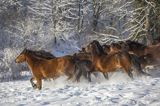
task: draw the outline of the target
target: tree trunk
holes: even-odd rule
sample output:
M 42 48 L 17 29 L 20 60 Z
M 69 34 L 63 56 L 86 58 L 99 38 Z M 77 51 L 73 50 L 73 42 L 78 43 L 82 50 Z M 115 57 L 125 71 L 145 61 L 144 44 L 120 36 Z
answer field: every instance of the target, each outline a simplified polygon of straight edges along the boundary
M 150 14 L 150 10 L 152 9 L 148 8 L 145 12 L 146 18 L 146 26 L 145 27 L 146 31 L 146 35 L 147 45 L 151 45 L 153 41 L 153 39 L 151 33 L 151 27 L 150 22 L 151 24 L 150 20 L 151 22 L 150 18 L 151 20 Z

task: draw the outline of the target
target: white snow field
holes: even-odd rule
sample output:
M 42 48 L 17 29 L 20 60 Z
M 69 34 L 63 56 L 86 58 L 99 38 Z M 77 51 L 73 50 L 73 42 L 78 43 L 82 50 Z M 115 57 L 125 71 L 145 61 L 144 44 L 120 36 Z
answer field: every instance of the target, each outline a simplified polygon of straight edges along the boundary
M 160 106 L 160 72 L 159 70 L 154 68 L 149 71 L 152 77 L 148 76 L 139 76 L 141 77 L 136 76 L 133 81 L 124 73 L 120 71 L 118 72 L 109 74 L 110 79 L 108 81 L 104 79 L 102 75 L 100 75 L 96 79 L 93 75 L 92 78 L 92 82 L 90 83 L 83 79 L 79 83 L 71 81 L 66 81 L 66 77 L 61 77 L 54 81 L 43 81 L 43 86 L 42 90 L 34 90 L 31 86 L 29 79 L 29 78 L 25 80 L 21 81 L 16 81 L 6 82 L 0 83 L 0 106 Z

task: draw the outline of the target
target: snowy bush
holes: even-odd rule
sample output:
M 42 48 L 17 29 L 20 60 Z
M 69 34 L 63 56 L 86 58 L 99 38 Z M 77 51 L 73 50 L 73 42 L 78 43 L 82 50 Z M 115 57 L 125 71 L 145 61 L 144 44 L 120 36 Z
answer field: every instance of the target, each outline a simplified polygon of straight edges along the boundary
M 20 68 L 22 67 L 17 67 L 16 62 L 15 64 L 15 59 L 17 55 L 17 51 L 19 50 L 9 48 L 5 48 L 4 50 L 0 52 L 1 57 L 0 68 L 0 80 L 2 81 L 6 80 L 10 80 L 19 79 L 21 77 L 20 72 Z

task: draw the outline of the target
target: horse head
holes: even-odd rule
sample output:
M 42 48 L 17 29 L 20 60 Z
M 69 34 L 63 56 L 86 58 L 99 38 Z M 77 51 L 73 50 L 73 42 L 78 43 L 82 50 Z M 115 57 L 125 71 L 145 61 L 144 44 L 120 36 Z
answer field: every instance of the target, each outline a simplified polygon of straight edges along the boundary
M 21 54 L 17 56 L 15 60 L 16 63 L 21 63 L 27 60 L 26 59 L 25 52 L 26 54 L 28 50 L 26 48 L 20 53 Z
M 102 46 L 100 44 L 97 40 L 92 41 L 87 47 L 87 50 L 85 51 L 89 51 L 91 54 L 91 52 L 97 54 L 98 55 L 105 54 L 105 53 Z

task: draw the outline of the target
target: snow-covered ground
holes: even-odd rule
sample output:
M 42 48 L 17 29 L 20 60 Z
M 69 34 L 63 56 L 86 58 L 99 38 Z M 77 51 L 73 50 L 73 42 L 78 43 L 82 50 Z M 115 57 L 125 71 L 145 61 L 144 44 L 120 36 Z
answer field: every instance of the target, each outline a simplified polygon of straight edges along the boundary
M 63 77 L 62 77 L 54 81 L 43 81 L 43 86 L 42 90 L 34 90 L 31 86 L 29 79 L 28 79 L 21 81 L 16 81 L 6 82 L 0 83 L 0 106 L 15 106 L 13 105 L 20 106 L 42 106 L 40 105 L 49 106 L 103 106 L 155 106 L 159 106 L 160 104 L 160 71 L 157 69 L 152 69 L 148 72 L 153 76 L 149 77 L 143 76 L 139 77 L 135 77 L 135 79 L 134 80 L 130 80 L 126 74 L 122 72 L 119 72 L 113 73 L 109 75 L 110 78 L 107 82 L 100 74 L 98 78 L 94 78 L 92 75 L 93 81 L 90 83 L 82 79 L 80 83 L 77 83 L 72 81 L 68 81 L 64 80 L 67 78 Z

